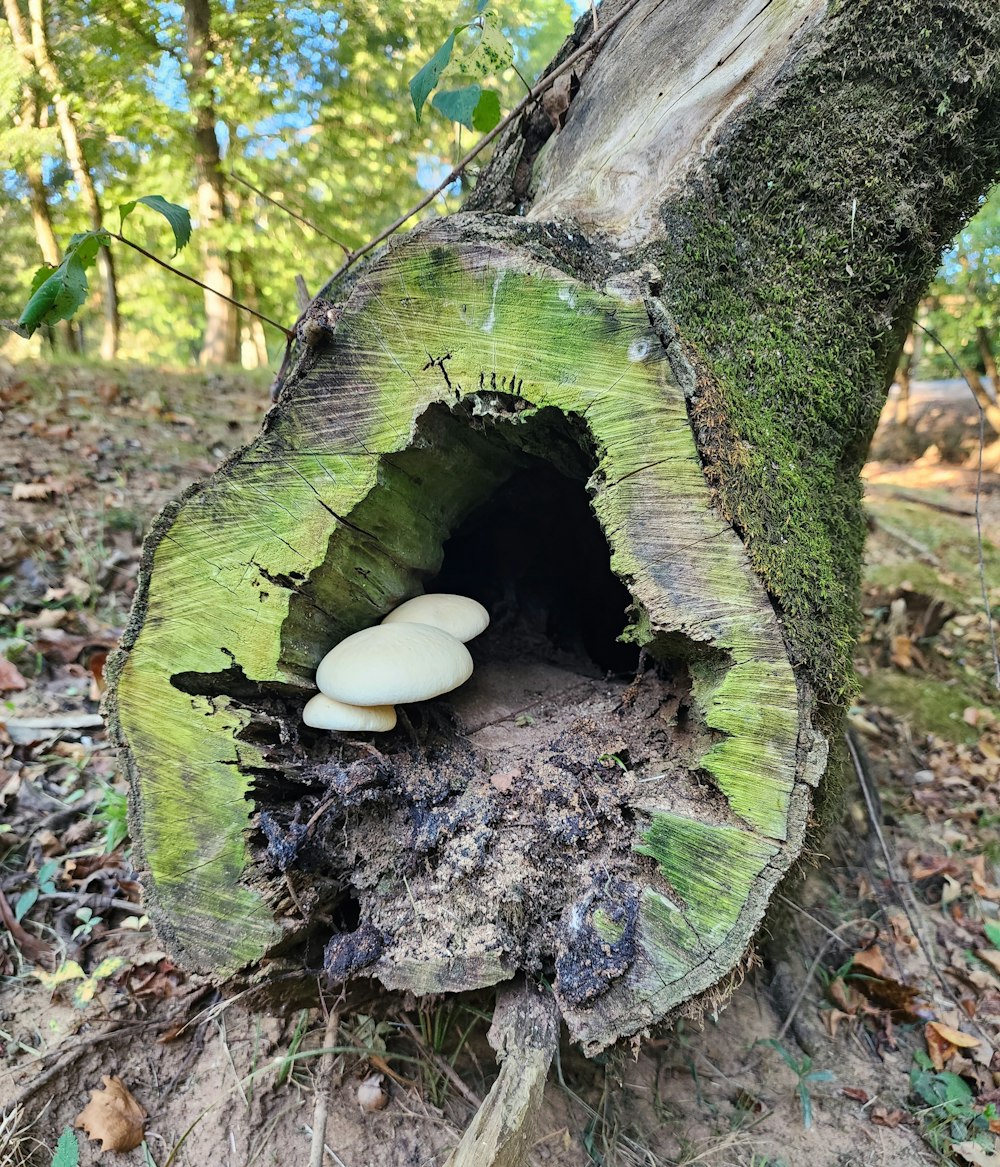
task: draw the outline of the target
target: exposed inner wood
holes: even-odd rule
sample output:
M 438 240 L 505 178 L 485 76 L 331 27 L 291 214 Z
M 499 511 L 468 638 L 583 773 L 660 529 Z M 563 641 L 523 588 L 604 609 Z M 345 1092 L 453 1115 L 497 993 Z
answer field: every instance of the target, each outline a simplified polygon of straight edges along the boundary
M 682 186 L 690 166 L 709 149 L 723 125 L 741 105 L 766 86 L 790 59 L 789 43 L 797 40 L 826 6 L 823 0 L 700 0 L 696 3 L 666 3 L 662 0 L 647 0 L 626 18 L 584 76 L 561 131 L 549 138 L 536 163 L 536 195 L 528 217 L 537 220 L 568 219 L 584 230 L 598 229 L 628 248 L 664 234 L 658 211 L 667 195 Z

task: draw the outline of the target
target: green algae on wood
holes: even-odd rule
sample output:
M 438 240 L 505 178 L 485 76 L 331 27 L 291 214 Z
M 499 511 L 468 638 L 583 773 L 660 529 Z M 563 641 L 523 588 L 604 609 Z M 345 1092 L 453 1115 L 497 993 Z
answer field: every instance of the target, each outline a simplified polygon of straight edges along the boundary
M 591 1050 L 638 1031 L 726 974 L 742 957 L 774 884 L 798 852 L 806 815 L 803 776 L 812 742 L 777 620 L 736 536 L 713 509 L 690 431 L 686 402 L 645 305 L 641 282 L 601 294 L 548 267 L 523 246 L 465 242 L 447 226 L 394 247 L 356 284 L 329 343 L 302 365 L 255 443 L 161 516 L 147 548 L 136 609 L 115 667 L 112 712 L 134 791 L 133 829 L 147 870 L 146 885 L 160 929 L 190 966 L 217 972 L 260 959 L 286 935 L 252 873 L 245 837 L 253 811 L 254 781 L 276 768 L 249 739 L 253 687 L 306 695 L 316 663 L 343 636 L 374 622 L 439 571 L 444 540 L 528 457 L 558 460 L 568 427 L 590 451 L 592 506 L 610 546 L 612 568 L 633 596 L 636 634 L 656 658 L 682 640 L 694 663 L 696 702 L 717 739 L 701 760 L 730 807 L 726 822 L 699 822 L 651 805 L 638 811 L 635 848 L 654 859 L 665 880 L 641 896 L 638 960 L 595 1001 L 560 1001 L 571 1031 Z M 421 992 L 464 987 L 461 952 L 445 966 L 410 967 L 387 951 L 374 970 L 388 984 Z M 473 983 L 490 983 L 511 973 L 499 952 L 468 963 Z

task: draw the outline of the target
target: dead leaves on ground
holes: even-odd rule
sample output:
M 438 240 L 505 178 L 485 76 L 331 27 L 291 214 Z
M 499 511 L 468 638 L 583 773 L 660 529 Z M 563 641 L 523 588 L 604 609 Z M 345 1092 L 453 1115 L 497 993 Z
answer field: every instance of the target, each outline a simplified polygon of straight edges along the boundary
M 103 1089 L 92 1089 L 90 1101 L 77 1117 L 74 1126 L 82 1128 L 91 1140 L 101 1142 L 102 1151 L 126 1152 L 135 1149 L 142 1143 L 144 1136 L 144 1124 L 148 1114 L 130 1092 L 123 1081 L 119 1077 L 106 1075 L 102 1077 Z

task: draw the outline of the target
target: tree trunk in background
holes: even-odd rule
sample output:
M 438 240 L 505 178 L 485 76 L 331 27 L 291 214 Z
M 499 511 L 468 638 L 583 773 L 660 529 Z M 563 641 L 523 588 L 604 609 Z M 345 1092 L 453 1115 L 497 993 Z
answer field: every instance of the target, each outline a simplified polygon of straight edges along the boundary
M 243 322 L 243 340 L 240 353 L 243 366 L 248 369 L 263 368 L 267 366 L 269 359 L 266 335 L 262 321 L 256 316 L 246 313 Z M 240 259 L 241 289 L 242 298 L 248 307 L 256 311 L 260 311 L 260 300 L 253 262 L 248 254 L 243 254 Z
M 997 364 L 990 332 L 985 326 L 977 326 L 977 342 L 983 363 L 985 372 L 990 381 L 993 395 L 996 400 L 1000 401 L 1000 381 L 998 377 Z
M 864 519 L 859 474 L 914 307 L 956 230 L 1000 168 L 1000 13 L 996 0 L 861 0 L 829 7 L 821 0 L 607 3 L 599 11 L 604 40 L 578 67 L 573 99 L 558 133 L 540 106 L 503 137 L 467 211 L 398 238 L 350 281 L 325 288 L 309 308 L 277 402 L 256 442 L 162 512 L 145 546 L 134 610 L 112 665 L 108 714 L 132 786 L 131 824 L 150 914 L 172 954 L 213 974 L 266 960 L 270 974 L 323 961 L 330 980 L 376 977 L 388 988 L 423 994 L 485 987 L 522 974 L 548 982 L 571 1036 L 591 1054 L 657 1023 L 706 993 L 713 1007 L 726 997 L 779 880 L 799 855 L 828 749 L 851 695 Z M 413 734 L 383 735 L 376 750 L 306 730 L 300 716 L 325 651 L 425 587 L 480 596 L 495 624 L 472 648 L 478 668 L 468 687 L 413 711 Z M 592 33 L 588 11 L 563 55 Z
M 91 173 L 85 157 L 74 116 L 64 93 L 59 73 L 48 47 L 43 0 L 28 0 L 31 29 L 30 51 L 33 64 L 49 91 L 67 158 L 93 229 L 100 230 L 103 224 L 102 210 Z M 119 342 L 120 322 L 116 276 L 113 256 L 108 248 L 102 248 L 97 258 L 102 278 L 102 295 L 105 321 L 100 355 L 108 361 L 116 356 Z M 5 0 L 5 8 L 16 44 L 20 33 L 11 19 L 12 13 L 17 12 L 16 21 L 23 36 L 23 27 L 17 7 L 17 0 Z
M 966 366 L 963 370 L 963 374 L 984 416 L 986 423 L 996 434 L 1000 435 L 1000 406 L 989 389 L 985 385 L 978 371 Z
M 898 395 L 896 403 L 895 420 L 897 425 L 904 427 L 909 426 L 909 407 L 912 373 L 916 361 L 914 329 L 911 325 L 907 333 L 901 350 L 899 362 L 897 366 L 895 379 L 898 387 Z
M 58 266 L 61 258 L 51 219 L 47 193 L 41 166 L 35 159 L 24 162 L 24 173 L 29 192 L 29 202 L 35 236 L 43 262 L 53 267 Z M 21 116 L 22 124 L 39 128 L 39 118 L 38 104 L 30 87 L 25 83 Z M 80 351 L 79 337 L 71 320 L 59 321 L 56 332 L 67 351 L 75 353 Z
M 201 240 L 203 266 L 201 277 L 206 286 L 231 297 L 235 294 L 231 256 L 218 236 L 227 219 L 226 196 L 216 125 L 213 88 L 209 73 L 211 66 L 211 12 L 209 0 L 185 0 L 184 9 L 189 72 L 184 76 L 194 123 L 195 165 L 198 182 L 197 203 L 198 234 Z M 239 331 L 236 307 L 207 290 L 204 297 L 206 321 L 204 338 L 199 360 L 204 366 L 239 362 Z

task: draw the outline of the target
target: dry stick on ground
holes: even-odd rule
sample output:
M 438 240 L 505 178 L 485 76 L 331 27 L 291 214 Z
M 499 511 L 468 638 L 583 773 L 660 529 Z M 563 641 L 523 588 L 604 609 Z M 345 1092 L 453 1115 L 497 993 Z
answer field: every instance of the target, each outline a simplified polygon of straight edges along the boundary
M 803 914 L 813 923 L 824 930 L 827 934 L 811 963 L 803 980 L 802 986 L 791 1006 L 774 1040 L 781 1042 L 798 1013 L 809 987 L 822 959 L 833 943 L 842 941 L 841 932 L 847 929 L 867 925 L 877 927 L 872 921 L 866 918 L 860 918 L 846 921 L 833 929 L 828 928 L 812 914 L 783 895 L 779 894 L 775 897 L 789 907 Z
M 62 1074 L 65 1069 L 91 1048 L 116 1038 L 139 1032 L 157 1024 L 162 1024 L 162 1019 L 150 1019 L 149 1021 L 125 1026 L 114 1026 L 97 1034 L 73 1042 L 72 1046 L 47 1070 L 34 1079 L 25 1087 L 5 1106 L 5 1110 L 21 1106 L 33 1097 L 36 1093 Z
M 323 1043 L 326 1050 L 322 1057 L 319 1070 L 319 1079 L 314 1108 L 309 1167 L 322 1167 L 330 1093 L 336 1083 L 335 1065 L 338 1054 L 333 1051 L 336 1046 L 340 1020 L 339 1010 L 336 1006 L 328 1011 Z

